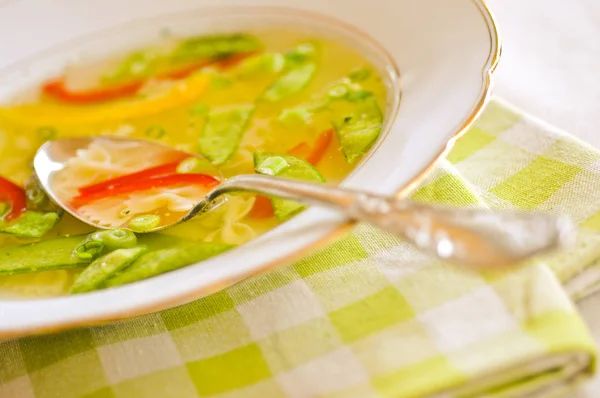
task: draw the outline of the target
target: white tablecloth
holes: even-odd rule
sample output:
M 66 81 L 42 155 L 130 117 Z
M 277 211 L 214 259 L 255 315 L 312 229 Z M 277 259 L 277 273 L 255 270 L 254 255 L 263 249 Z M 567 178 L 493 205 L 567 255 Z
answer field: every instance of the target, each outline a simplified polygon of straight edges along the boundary
M 600 0 L 488 0 L 488 4 L 496 16 L 504 46 L 504 51 L 496 76 L 495 94 L 512 102 L 516 105 L 593 145 L 600 149 Z M 580 303 L 580 308 L 596 339 L 600 344 L 600 293 Z M 589 383 L 583 386 L 577 398 L 600 398 L 600 374 Z

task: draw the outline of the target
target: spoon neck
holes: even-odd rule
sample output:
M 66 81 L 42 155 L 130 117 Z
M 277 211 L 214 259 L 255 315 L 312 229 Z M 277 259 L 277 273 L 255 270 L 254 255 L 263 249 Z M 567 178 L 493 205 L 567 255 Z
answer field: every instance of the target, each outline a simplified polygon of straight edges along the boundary
M 343 188 L 329 186 L 327 185 L 283 178 L 261 175 L 240 175 L 227 180 L 214 190 L 210 195 L 216 197 L 224 193 L 244 191 L 253 192 L 276 197 L 293 200 L 308 205 L 317 205 L 340 208 L 347 208 L 357 202 L 357 193 Z

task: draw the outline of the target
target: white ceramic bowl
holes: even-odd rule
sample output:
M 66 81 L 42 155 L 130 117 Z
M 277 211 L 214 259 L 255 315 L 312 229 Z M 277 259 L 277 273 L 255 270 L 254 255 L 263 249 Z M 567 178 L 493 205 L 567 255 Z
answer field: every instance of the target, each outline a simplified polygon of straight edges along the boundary
M 374 61 L 388 77 L 388 84 L 394 85 L 396 67 L 401 71 L 402 97 L 400 107 L 395 106 L 399 96 L 391 89 L 387 130 L 376 147 L 343 184 L 386 194 L 406 195 L 425 175 L 483 109 L 491 90 L 491 75 L 501 54 L 498 32 L 488 9 L 481 0 L 215 0 L 181 0 L 168 2 L 159 0 L 21 0 L 0 5 L 0 36 L 11 40 L 0 40 L 0 99 L 26 83 L 57 71 L 68 60 L 85 53 L 93 56 L 113 47 L 128 47 L 146 41 L 166 27 L 179 33 L 196 33 L 264 23 L 276 23 L 281 20 L 354 43 Z M 220 290 L 249 276 L 291 261 L 346 231 L 350 224 L 336 213 L 318 208 L 312 208 L 251 242 L 215 258 L 154 278 L 118 288 L 77 296 L 30 300 L 0 301 L 0 336 L 22 335 L 102 322 L 146 313 L 185 303 Z

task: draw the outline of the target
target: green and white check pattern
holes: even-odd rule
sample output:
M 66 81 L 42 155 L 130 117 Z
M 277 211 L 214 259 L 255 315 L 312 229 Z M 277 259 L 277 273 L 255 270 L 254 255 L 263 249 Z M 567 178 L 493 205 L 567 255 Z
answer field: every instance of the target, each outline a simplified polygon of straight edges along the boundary
M 395 238 L 363 225 L 337 243 L 295 264 L 250 279 L 214 295 L 182 307 L 105 326 L 77 330 L 52 335 L 0 342 L 0 398 L 64 398 L 211 397 L 228 398 L 299 397 L 358 398 L 381 397 L 454 397 L 473 396 L 502 397 L 537 393 L 545 397 L 564 390 L 592 370 L 596 354 L 594 344 L 561 284 L 565 283 L 572 295 L 579 296 L 594 289 L 600 278 L 600 197 L 600 154 L 585 145 L 519 114 L 493 101 L 478 124 L 459 141 L 447 160 L 412 197 L 417 200 L 454 205 L 553 211 L 570 214 L 583 227 L 576 252 L 536 261 L 516 271 L 504 275 L 471 274 L 428 258 Z

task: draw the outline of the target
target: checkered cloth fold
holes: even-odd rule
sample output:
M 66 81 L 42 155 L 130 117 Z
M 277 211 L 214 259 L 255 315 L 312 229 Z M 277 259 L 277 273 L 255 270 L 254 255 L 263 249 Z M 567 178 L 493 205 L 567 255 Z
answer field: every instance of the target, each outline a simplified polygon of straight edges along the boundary
M 582 227 L 577 247 L 571 252 L 536 260 L 518 270 L 500 275 L 469 273 L 423 255 L 397 239 L 364 224 L 334 244 L 297 263 L 251 278 L 219 293 L 178 308 L 104 326 L 0 342 L 0 398 L 217 397 L 327 397 L 331 398 L 406 397 L 521 396 L 536 393 L 546 397 L 564 390 L 592 370 L 596 354 L 594 345 L 568 294 L 578 298 L 600 286 L 600 153 L 579 142 L 494 100 L 472 130 L 459 140 L 448 158 L 412 196 L 415 200 L 453 205 L 548 211 L 570 214 Z

